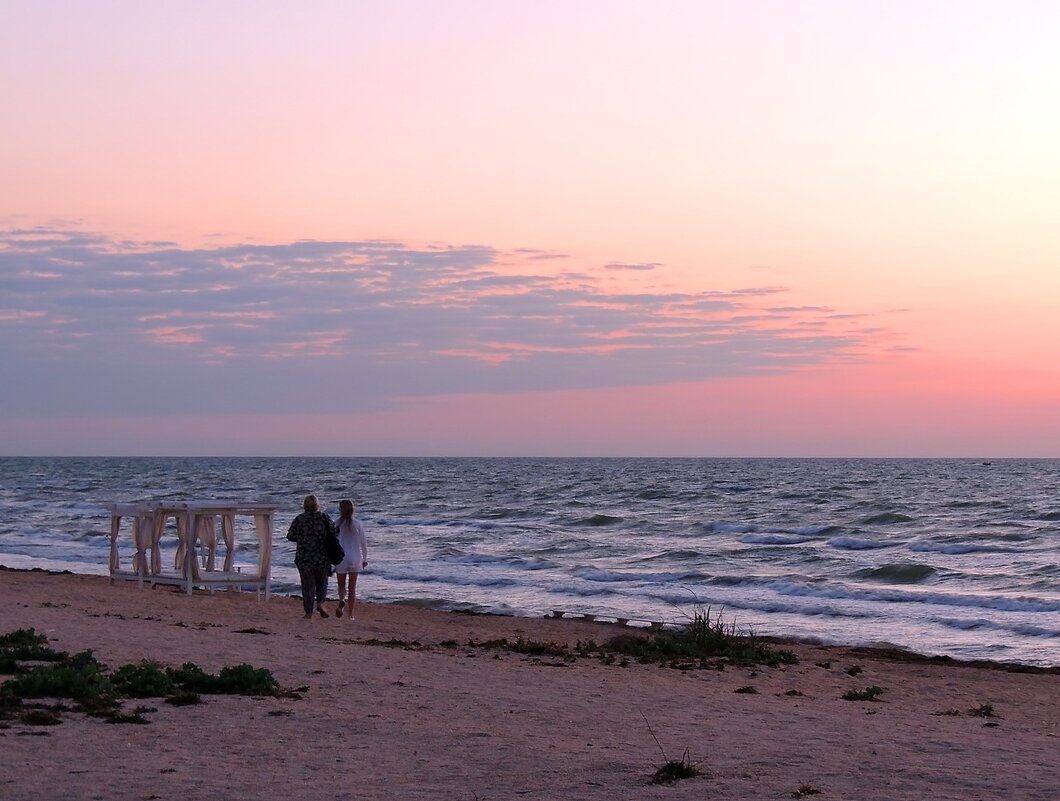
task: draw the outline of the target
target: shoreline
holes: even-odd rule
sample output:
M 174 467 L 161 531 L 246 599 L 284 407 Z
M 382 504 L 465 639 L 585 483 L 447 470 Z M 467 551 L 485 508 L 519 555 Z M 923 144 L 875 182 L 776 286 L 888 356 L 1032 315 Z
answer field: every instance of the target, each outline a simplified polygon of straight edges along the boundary
M 8 570 L 0 572 L 0 634 L 31 626 L 57 649 L 73 653 L 89 649 L 110 668 L 147 659 L 175 667 L 190 661 L 211 672 L 242 663 L 270 670 L 282 687 L 300 690 L 300 698 L 210 696 L 197 706 L 175 707 L 156 699 L 126 702 L 148 704 L 147 726 L 111 725 L 76 712 L 63 712 L 60 726 L 31 726 L 19 720 L 1 720 L 0 739 L 11 766 L 0 779 L 0 796 L 15 801 L 40 798 L 109 799 L 260 797 L 297 786 L 302 797 L 328 799 L 349 792 L 368 799 L 587 799 L 753 799 L 794 797 L 802 789 L 820 791 L 823 798 L 923 799 L 1018 798 L 1022 801 L 1053 801 L 1060 758 L 1060 678 L 1053 670 L 1015 672 L 998 663 L 978 665 L 929 658 L 895 659 L 892 652 L 792 642 L 799 663 L 774 667 L 733 664 L 694 669 L 615 661 L 511 647 L 518 642 L 574 647 L 579 641 L 601 641 L 623 629 L 609 623 L 442 612 L 393 604 L 358 604 L 357 620 L 302 620 L 300 600 L 278 596 L 265 603 L 250 593 L 181 593 L 79 574 Z M 651 783 L 652 772 L 667 758 L 677 760 L 687 748 L 702 774 L 667 787 Z M 876 686 L 882 694 L 875 702 L 844 700 L 843 694 Z
M 924 654 L 898 646 L 888 645 L 864 645 L 824 642 L 813 639 L 788 638 L 761 634 L 757 640 L 783 647 L 813 647 L 827 650 L 836 649 L 853 654 L 859 654 L 867 658 L 915 664 L 933 664 L 1031 674 L 1060 675 L 1060 665 L 1039 665 L 984 659 L 961 659 L 945 655 Z M 442 610 L 410 603 L 394 602 L 368 602 L 363 605 L 379 608 L 393 607 L 441 614 L 517 621 L 530 620 L 551 620 L 570 624 L 583 623 L 615 627 L 614 636 L 626 632 L 648 631 L 643 627 L 632 627 L 628 629 L 605 620 L 574 617 L 555 618 L 551 615 L 537 616 L 508 615 L 496 612 L 482 612 L 470 610 Z M 83 574 L 68 570 L 52 570 L 41 568 L 18 568 L 0 564 L 0 572 L 31 573 L 55 576 L 72 576 L 110 581 L 107 575 Z M 273 593 L 272 599 L 301 600 L 301 595 Z M 211 595 L 209 591 L 196 588 L 192 596 Z M 150 591 L 174 591 L 173 587 L 164 588 L 160 585 Z M 329 597 L 327 603 L 333 608 L 338 601 Z M 608 617 L 599 614 L 597 618 Z

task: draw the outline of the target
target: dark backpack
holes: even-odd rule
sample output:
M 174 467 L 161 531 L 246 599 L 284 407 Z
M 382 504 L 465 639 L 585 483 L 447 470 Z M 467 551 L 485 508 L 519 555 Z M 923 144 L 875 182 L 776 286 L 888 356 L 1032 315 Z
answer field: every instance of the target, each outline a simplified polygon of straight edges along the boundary
M 337 565 L 343 561 L 345 557 L 344 550 L 339 541 L 335 527 L 332 525 L 327 536 L 325 538 L 325 549 L 328 560 L 331 565 Z

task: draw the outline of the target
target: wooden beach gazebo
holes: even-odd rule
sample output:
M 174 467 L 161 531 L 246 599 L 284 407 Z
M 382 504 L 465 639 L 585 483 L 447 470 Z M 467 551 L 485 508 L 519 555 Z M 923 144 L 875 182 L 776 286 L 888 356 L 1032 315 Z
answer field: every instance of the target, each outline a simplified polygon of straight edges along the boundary
M 136 580 L 140 586 L 161 584 L 181 586 L 190 594 L 193 588 L 242 590 L 251 588 L 267 600 L 270 594 L 272 522 L 277 505 L 228 501 L 183 501 L 150 500 L 109 505 L 111 519 L 109 571 L 111 580 Z M 253 565 L 236 565 L 234 561 L 236 546 L 236 519 L 239 515 L 252 517 L 257 543 L 257 563 Z M 171 570 L 165 568 L 162 558 L 162 542 L 168 531 L 174 531 L 176 536 L 176 549 Z M 130 560 L 123 564 L 121 541 L 131 544 Z M 218 545 L 223 544 L 223 564 L 217 565 Z

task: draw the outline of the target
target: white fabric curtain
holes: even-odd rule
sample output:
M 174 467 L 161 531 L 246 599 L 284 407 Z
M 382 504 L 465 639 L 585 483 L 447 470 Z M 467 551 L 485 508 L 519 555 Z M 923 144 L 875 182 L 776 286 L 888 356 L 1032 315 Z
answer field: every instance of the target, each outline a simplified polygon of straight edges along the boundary
M 176 516 L 177 527 L 178 545 L 174 560 L 174 570 L 180 572 L 183 577 L 187 578 L 187 572 L 185 568 L 185 561 L 189 546 L 188 527 L 187 514 L 180 514 Z
M 206 554 L 203 565 L 207 571 L 212 572 L 215 566 L 215 558 L 217 545 L 216 528 L 216 515 L 209 514 L 199 516 L 198 534 L 198 538 L 203 544 L 206 550 Z
M 135 551 L 133 564 L 135 572 L 140 575 L 148 575 L 149 569 L 147 551 L 151 544 L 153 538 L 154 516 L 149 510 L 136 516 L 134 523 L 133 538 L 134 536 Z
M 226 513 L 221 516 L 222 528 L 222 535 L 226 548 L 226 552 L 224 564 L 224 572 L 228 573 L 232 571 L 234 558 L 234 514 L 230 513 Z
M 110 572 L 117 572 L 120 568 L 120 562 L 118 546 L 118 538 L 120 529 L 121 515 L 112 515 L 110 557 Z
M 155 510 L 154 515 L 151 548 L 151 555 L 150 566 L 152 575 L 157 575 L 161 573 L 162 569 L 160 543 L 166 524 L 167 516 L 162 510 Z
M 255 514 L 255 525 L 259 546 L 258 569 L 258 578 L 266 578 L 269 573 L 271 562 L 271 548 L 272 544 L 271 513 Z

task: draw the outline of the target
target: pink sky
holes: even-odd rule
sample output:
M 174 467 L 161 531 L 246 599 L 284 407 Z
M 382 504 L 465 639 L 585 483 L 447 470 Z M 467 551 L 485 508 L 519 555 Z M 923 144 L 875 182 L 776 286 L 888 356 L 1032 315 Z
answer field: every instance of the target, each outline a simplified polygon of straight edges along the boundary
M 0 2 L 0 295 L 0 454 L 291 454 L 1059 456 L 1060 446 L 1060 246 L 1055 223 L 1060 186 L 1060 61 L 1055 44 L 1060 7 L 1045 3 L 808 2 L 388 2 L 384 3 Z

